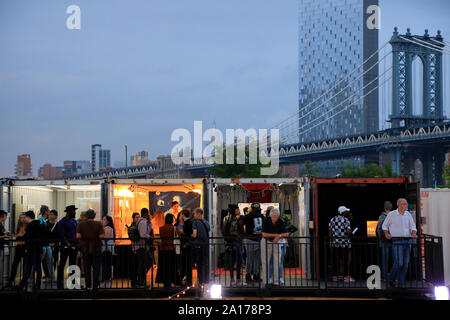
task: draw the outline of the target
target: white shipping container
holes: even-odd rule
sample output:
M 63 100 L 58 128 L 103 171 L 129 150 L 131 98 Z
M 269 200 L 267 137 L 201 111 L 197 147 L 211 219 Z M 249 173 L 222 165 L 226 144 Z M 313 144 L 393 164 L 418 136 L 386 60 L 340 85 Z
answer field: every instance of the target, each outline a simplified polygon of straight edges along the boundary
M 429 189 L 423 188 L 421 191 L 421 205 L 422 209 L 421 213 L 424 220 L 423 229 L 423 233 L 442 237 L 444 260 L 444 268 L 445 284 L 450 286 L 450 189 Z

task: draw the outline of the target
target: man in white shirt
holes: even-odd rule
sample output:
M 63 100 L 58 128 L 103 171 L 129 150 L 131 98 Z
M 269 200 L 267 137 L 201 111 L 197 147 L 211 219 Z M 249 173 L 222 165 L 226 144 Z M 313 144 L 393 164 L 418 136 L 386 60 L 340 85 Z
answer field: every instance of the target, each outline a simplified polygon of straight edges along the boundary
M 408 268 L 411 246 L 411 238 L 417 238 L 417 229 L 411 214 L 407 211 L 408 203 L 406 199 L 400 198 L 397 202 L 397 210 L 391 211 L 386 218 L 382 226 L 382 229 L 387 239 L 392 241 L 393 266 L 389 275 L 389 279 L 391 286 L 396 286 L 396 283 L 403 288 Z

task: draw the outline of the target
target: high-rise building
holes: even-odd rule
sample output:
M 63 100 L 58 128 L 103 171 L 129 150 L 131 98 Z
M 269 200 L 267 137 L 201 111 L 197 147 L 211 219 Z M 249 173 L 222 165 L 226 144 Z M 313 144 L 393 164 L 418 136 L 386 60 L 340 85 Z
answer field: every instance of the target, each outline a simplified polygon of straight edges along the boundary
M 96 172 L 100 170 L 99 164 L 100 160 L 99 159 L 100 154 L 101 146 L 100 144 L 95 144 L 91 146 L 91 162 L 92 172 Z
M 332 138 L 377 131 L 379 126 L 378 103 L 378 91 L 377 87 L 378 65 L 364 75 L 357 79 L 363 72 L 363 67 L 351 75 L 352 71 L 360 66 L 373 54 L 364 66 L 364 72 L 378 61 L 378 54 L 373 53 L 378 51 L 378 26 L 374 27 L 370 22 L 374 12 L 374 6 L 378 6 L 378 0 L 299 0 L 299 105 L 298 136 L 291 142 L 305 142 Z M 323 97 L 318 99 L 323 94 L 338 83 L 340 84 Z M 364 99 L 356 99 L 368 94 Z
M 148 159 L 148 152 L 144 151 L 141 151 L 136 154 L 131 156 L 130 159 L 131 166 L 136 166 L 148 164 L 149 160 Z
M 91 164 L 92 172 L 97 172 L 101 170 L 101 169 L 110 168 L 111 166 L 111 154 L 110 150 L 108 150 L 102 149 L 100 144 L 95 144 L 91 146 L 91 157 L 92 161 Z
M 31 159 L 30 154 L 24 154 L 22 155 L 18 155 L 17 158 L 17 162 L 15 170 L 15 174 L 18 176 L 31 176 L 32 174 Z
M 99 163 L 100 169 L 109 168 L 111 167 L 111 154 L 110 150 L 106 150 L 102 149 L 100 150 L 99 161 L 100 161 Z

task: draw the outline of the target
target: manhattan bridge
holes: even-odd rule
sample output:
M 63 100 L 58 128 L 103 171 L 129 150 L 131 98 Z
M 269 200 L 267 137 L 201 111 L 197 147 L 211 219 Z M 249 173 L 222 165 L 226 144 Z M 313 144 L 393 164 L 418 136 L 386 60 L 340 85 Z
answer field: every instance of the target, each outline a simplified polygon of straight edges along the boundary
M 450 152 L 450 123 L 444 114 L 444 86 L 443 55 L 450 55 L 450 50 L 445 47 L 449 42 L 444 40 L 439 30 L 436 36 L 430 36 L 427 29 L 422 36 L 412 35 L 409 28 L 404 36 L 395 28 L 392 39 L 384 44 L 365 61 L 309 103 L 303 106 L 296 112 L 272 127 L 280 132 L 280 165 L 301 164 L 308 160 L 315 161 L 326 161 L 336 159 L 347 159 L 360 156 L 366 158 L 366 163 L 374 162 L 382 166 L 386 161 L 391 161 L 394 173 L 401 176 L 411 175 L 420 180 L 422 187 L 432 187 L 443 183 L 443 168 L 446 153 Z M 340 115 L 372 93 L 381 90 L 390 85 L 389 99 L 392 106 L 387 120 L 391 126 L 379 131 L 359 135 L 336 137 L 318 141 L 302 142 L 311 130 L 323 125 L 332 125 L 332 119 Z M 193 159 L 191 165 L 176 166 L 167 162 L 162 164 L 112 169 L 101 172 L 70 177 L 72 179 L 93 179 L 105 177 L 154 178 L 184 178 L 210 175 L 207 159 Z M 423 66 L 421 102 L 414 99 L 413 90 L 415 80 L 413 69 L 413 63 L 416 58 L 420 59 Z M 380 68 L 380 73 L 364 86 L 346 95 L 345 99 L 334 99 L 375 68 Z M 303 119 L 318 110 L 327 104 L 326 111 L 314 116 L 312 120 L 305 123 Z M 421 172 L 417 172 L 417 162 L 421 163 Z M 390 66 L 386 67 L 385 59 L 390 59 Z

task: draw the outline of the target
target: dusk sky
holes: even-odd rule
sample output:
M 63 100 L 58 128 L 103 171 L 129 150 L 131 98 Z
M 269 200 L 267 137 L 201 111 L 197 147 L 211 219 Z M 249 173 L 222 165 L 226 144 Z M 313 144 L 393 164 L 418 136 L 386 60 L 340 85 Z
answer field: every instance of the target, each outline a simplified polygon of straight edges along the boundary
M 193 131 L 193 120 L 203 120 L 205 131 L 215 119 L 218 129 L 235 128 L 267 128 L 295 112 L 298 107 L 298 0 L 69 0 L 0 0 L 0 72 L 1 148 L 0 177 L 12 175 L 18 154 L 29 153 L 32 159 L 33 173 L 46 162 L 60 167 L 64 160 L 90 160 L 90 145 L 98 143 L 111 151 L 112 162 L 125 159 L 123 145 L 128 144 L 128 155 L 145 149 L 152 160 L 159 154 L 169 154 L 175 143 L 170 141 L 171 132 L 179 127 Z M 409 26 L 414 34 L 422 34 L 427 27 L 433 36 L 439 28 L 446 39 L 450 39 L 450 0 L 380 0 L 381 18 L 380 45 L 389 39 L 395 25 L 404 33 Z M 81 7 L 81 30 L 67 30 L 66 25 L 66 8 L 73 3 Z

